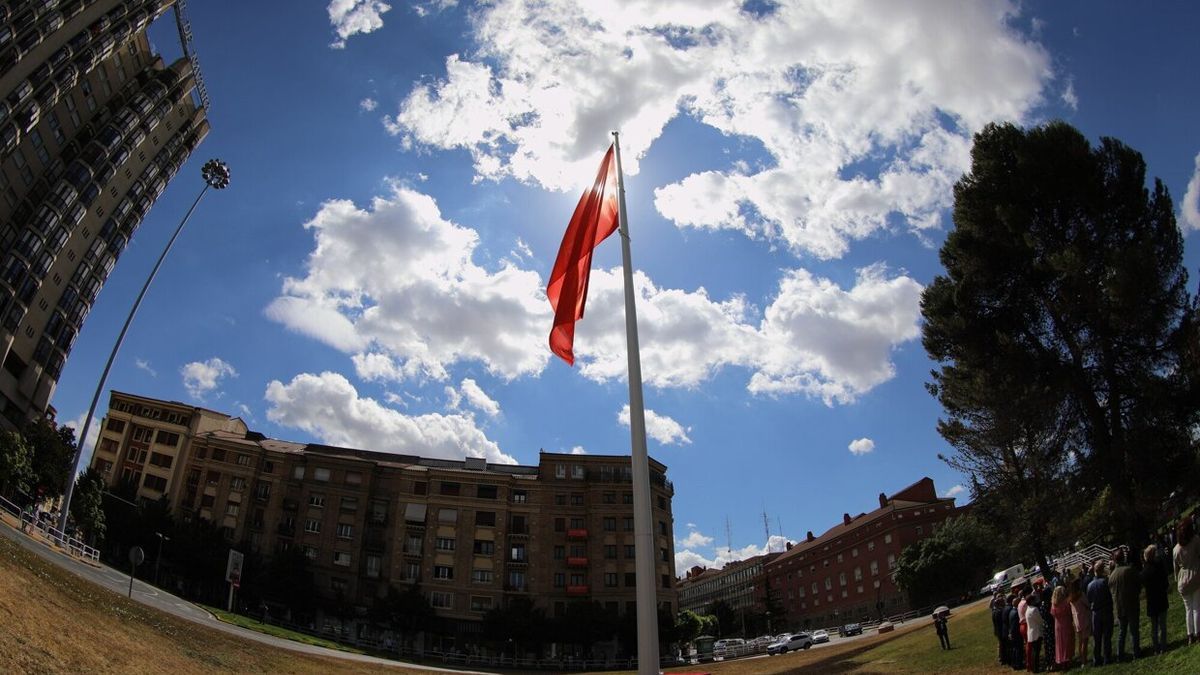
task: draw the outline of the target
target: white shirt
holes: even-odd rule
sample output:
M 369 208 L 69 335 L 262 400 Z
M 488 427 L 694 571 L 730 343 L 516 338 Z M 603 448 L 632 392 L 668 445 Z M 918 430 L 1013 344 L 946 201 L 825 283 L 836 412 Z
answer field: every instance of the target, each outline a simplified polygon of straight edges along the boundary
M 1026 609 L 1027 633 L 1027 641 L 1032 643 L 1041 638 L 1044 631 L 1044 623 L 1039 608 L 1031 605 Z

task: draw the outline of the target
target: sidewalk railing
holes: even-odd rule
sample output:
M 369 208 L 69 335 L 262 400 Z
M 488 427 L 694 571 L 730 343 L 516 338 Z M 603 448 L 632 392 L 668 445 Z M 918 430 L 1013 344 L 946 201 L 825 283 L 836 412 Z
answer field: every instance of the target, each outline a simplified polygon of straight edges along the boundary
M 99 562 L 99 551 L 80 540 L 52 526 L 49 521 L 41 522 L 32 522 L 16 504 L 1 496 L 0 497 L 0 507 L 11 514 L 21 525 L 23 530 L 27 527 L 34 529 L 48 539 L 74 556 L 95 562 Z

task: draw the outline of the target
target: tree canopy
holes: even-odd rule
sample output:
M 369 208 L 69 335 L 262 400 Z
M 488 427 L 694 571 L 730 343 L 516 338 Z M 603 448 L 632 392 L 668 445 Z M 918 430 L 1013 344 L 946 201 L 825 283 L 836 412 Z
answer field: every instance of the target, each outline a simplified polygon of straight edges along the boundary
M 895 576 L 896 584 L 907 593 L 913 607 L 945 600 L 948 596 L 966 593 L 974 594 L 988 577 L 996 561 L 996 555 L 993 544 L 994 535 L 988 528 L 971 516 L 960 516 L 946 521 L 932 536 L 904 548 L 897 562 Z
M 1058 122 L 1027 130 L 1010 125 L 990 125 L 974 137 L 971 171 L 955 185 L 954 225 L 939 254 L 945 270 L 922 294 L 923 344 L 936 364 L 929 388 L 945 409 L 938 431 L 957 451 L 949 463 L 971 474 L 976 493 L 1004 500 L 1014 525 L 1036 528 L 1052 516 L 1046 505 L 1075 496 L 1087 499 L 1109 487 L 1119 531 L 1129 545 L 1142 542 L 1163 498 L 1195 471 L 1195 453 L 1189 429 L 1197 414 L 1194 382 L 1195 307 L 1186 289 L 1182 237 L 1176 225 L 1171 198 L 1160 181 L 1147 188 L 1145 164 L 1140 154 L 1117 140 L 1104 137 L 1097 148 L 1071 126 Z

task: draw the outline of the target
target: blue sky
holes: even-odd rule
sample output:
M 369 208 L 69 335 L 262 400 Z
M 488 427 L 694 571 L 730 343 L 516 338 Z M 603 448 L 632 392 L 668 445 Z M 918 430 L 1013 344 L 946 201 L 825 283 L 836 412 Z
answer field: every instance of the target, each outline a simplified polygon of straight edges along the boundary
M 577 328 L 574 369 L 551 357 L 546 341 L 552 320 L 543 285 L 580 190 L 594 175 L 614 128 L 622 133 L 652 456 L 666 463 L 674 482 L 678 571 L 766 551 L 765 511 L 775 544 L 823 530 L 925 475 L 962 502 L 965 479 L 936 459 L 948 447 L 934 431 L 940 408 L 924 389 L 931 365 L 920 344 L 919 294 L 940 270 L 936 252 L 948 229 L 952 184 L 969 166 L 970 135 L 991 120 L 1031 124 L 1065 118 L 1092 139 L 1114 135 L 1140 151 L 1177 200 L 1189 271 L 1196 272 L 1200 151 L 1194 64 L 1200 63 L 1200 8 L 1194 3 L 1045 2 L 797 3 L 650 0 L 598 3 L 604 11 L 568 1 L 471 3 L 325 0 L 304 2 L 191 3 L 190 20 L 211 102 L 212 133 L 153 208 L 108 281 L 74 347 L 53 402 L 62 420 L 82 419 L 109 348 L 143 279 L 200 186 L 199 167 L 212 156 L 229 162 L 233 184 L 206 196 L 141 308 L 109 380 L 110 388 L 192 403 L 238 415 L 267 436 L 442 457 L 485 456 L 494 461 L 536 464 L 539 452 L 628 453 L 619 242 L 613 237 L 597 250 L 587 315 Z M 152 28 L 152 41 L 168 58 L 180 51 L 168 18 Z

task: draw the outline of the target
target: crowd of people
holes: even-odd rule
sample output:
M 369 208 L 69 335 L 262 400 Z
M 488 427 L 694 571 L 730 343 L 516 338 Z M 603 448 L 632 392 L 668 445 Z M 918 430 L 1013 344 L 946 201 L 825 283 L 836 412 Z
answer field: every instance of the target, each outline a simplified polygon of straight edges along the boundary
M 1141 567 L 1136 570 L 1134 557 L 1126 547 L 1115 549 L 1111 560 L 1097 560 L 1092 566 L 1058 571 L 1051 569 L 1038 580 L 1016 579 L 1007 593 L 1000 591 L 995 594 L 991 605 L 994 634 L 998 640 L 999 662 L 1019 671 L 1066 670 L 1075 666 L 1098 666 L 1142 657 L 1140 625 L 1143 596 L 1150 625 L 1150 651 L 1161 653 L 1167 649 L 1167 611 L 1172 573 L 1183 602 L 1188 646 L 1200 642 L 1200 541 L 1193 518 L 1183 518 L 1175 529 L 1172 547 L 1170 541 L 1148 546 L 1140 553 Z M 1114 626 L 1117 630 L 1117 654 L 1113 654 Z

